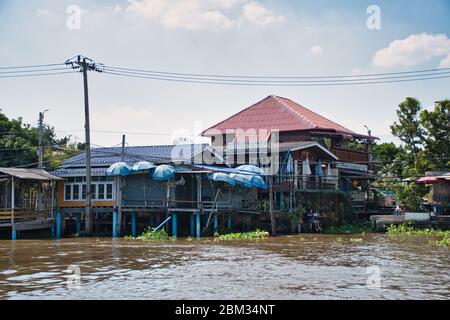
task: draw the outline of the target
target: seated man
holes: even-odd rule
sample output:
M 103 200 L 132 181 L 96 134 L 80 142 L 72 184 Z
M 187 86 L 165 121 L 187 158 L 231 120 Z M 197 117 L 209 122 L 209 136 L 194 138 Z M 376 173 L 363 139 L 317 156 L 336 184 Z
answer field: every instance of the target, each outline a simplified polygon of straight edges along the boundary
M 316 211 L 318 210 L 316 210 L 313 215 L 314 221 L 314 225 L 315 231 L 320 232 L 322 231 L 322 229 L 320 225 L 320 216 L 318 212 Z

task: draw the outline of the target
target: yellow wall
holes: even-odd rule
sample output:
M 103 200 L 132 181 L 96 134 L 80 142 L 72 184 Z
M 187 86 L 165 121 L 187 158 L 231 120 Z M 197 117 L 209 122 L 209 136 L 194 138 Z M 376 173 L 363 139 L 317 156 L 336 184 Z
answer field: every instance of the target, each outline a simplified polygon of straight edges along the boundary
M 62 181 L 58 181 L 57 184 L 57 206 L 60 207 L 84 207 L 86 202 L 84 201 L 65 201 L 64 198 L 64 182 Z M 93 200 L 92 202 L 92 206 L 95 207 L 113 207 L 114 205 L 114 200 L 103 201 L 99 201 Z

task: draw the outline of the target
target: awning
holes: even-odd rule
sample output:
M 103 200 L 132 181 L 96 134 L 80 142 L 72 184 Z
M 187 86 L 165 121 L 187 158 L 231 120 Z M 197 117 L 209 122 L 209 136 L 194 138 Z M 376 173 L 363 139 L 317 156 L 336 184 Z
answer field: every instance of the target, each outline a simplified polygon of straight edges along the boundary
M 34 168 L 33 169 L 19 168 L 0 168 L 0 173 L 2 173 L 19 179 L 28 180 L 53 181 L 51 180 L 63 180 L 59 177 L 51 174 L 42 169 L 38 169 Z
M 438 177 L 436 176 L 426 176 L 417 180 L 416 182 L 422 184 L 430 184 L 437 183 L 438 181 Z

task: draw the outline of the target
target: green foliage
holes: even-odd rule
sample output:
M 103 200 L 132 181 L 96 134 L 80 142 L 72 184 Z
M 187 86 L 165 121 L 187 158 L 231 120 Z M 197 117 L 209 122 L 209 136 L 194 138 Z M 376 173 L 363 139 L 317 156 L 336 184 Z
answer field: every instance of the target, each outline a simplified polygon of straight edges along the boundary
M 342 225 L 338 227 L 334 226 L 329 227 L 324 230 L 324 233 L 329 234 L 346 234 L 365 233 L 370 232 L 372 231 L 371 227 L 371 223 L 366 221 L 365 222 L 361 221 L 354 221 L 353 223 L 349 224 Z
M 0 167 L 22 166 L 31 164 L 36 167 L 38 160 L 39 132 L 37 127 L 33 127 L 29 124 L 23 123 L 23 119 L 20 117 L 16 119 L 9 119 L 0 109 Z M 52 170 L 58 167 L 61 162 L 79 151 L 76 144 L 70 144 L 70 137 L 57 138 L 54 128 L 47 125 L 44 128 L 43 146 L 45 146 L 44 161 L 45 169 Z
M 288 212 L 286 214 L 287 218 L 291 225 L 296 225 L 301 222 L 306 211 L 306 210 L 303 206 L 299 206 Z
M 269 236 L 269 232 L 263 230 L 257 229 L 258 230 L 252 232 L 232 233 L 221 235 L 215 238 L 220 241 L 225 240 L 248 240 L 261 239 L 265 238 Z
M 429 244 L 439 246 L 446 247 L 450 247 L 450 230 L 423 229 L 419 229 L 412 227 L 411 223 L 408 222 L 403 224 L 397 225 L 392 225 L 387 228 L 387 234 L 392 235 L 406 235 L 411 236 L 409 235 L 424 236 L 431 236 L 439 238 L 437 239 L 428 241 Z
M 400 103 L 397 113 L 398 119 L 391 127 L 392 134 L 398 137 L 404 143 L 398 147 L 392 144 L 381 144 L 374 147 L 376 159 L 385 163 L 382 169 L 378 172 L 379 178 L 373 185 L 396 192 L 398 202 L 408 210 L 419 210 L 421 201 L 431 189 L 415 183 L 418 178 L 424 175 L 426 171 L 435 170 L 448 170 L 450 163 L 450 132 L 449 119 L 450 100 L 445 100 L 436 104 L 433 111 L 421 110 L 420 102 L 416 99 L 408 97 L 404 102 Z
M 155 231 L 154 228 L 149 227 L 139 236 L 135 238 L 131 236 L 126 236 L 125 239 L 130 240 L 155 241 L 154 240 L 158 241 L 169 240 L 173 239 L 167 233 L 164 229 L 160 229 Z
M 398 157 L 401 151 L 401 148 L 397 147 L 394 143 L 390 142 L 392 143 L 385 143 L 377 144 L 373 146 L 374 160 L 377 161 L 384 163 L 389 163 L 391 162 Z

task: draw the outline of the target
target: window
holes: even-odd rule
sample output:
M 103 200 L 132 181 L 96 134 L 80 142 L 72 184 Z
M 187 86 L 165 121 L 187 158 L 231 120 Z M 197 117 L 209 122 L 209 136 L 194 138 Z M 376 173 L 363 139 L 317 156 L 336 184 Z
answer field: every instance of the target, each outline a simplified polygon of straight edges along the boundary
M 113 200 L 113 180 L 106 177 L 101 176 L 97 177 L 93 177 L 91 187 L 91 192 L 92 200 L 96 201 L 109 200 Z M 64 197 L 65 201 L 78 201 L 86 199 L 86 183 L 84 177 L 71 177 L 66 179 L 64 193 Z

